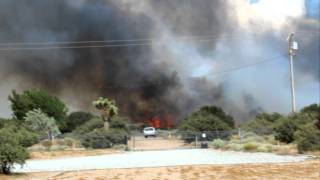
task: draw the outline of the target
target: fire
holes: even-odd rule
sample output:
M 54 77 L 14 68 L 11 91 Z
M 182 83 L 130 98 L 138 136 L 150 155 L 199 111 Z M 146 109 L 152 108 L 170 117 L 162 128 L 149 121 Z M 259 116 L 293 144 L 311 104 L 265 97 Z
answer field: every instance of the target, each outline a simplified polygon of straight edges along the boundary
M 148 126 L 154 127 L 158 129 L 161 128 L 172 128 L 174 126 L 173 119 L 171 115 L 167 114 L 168 115 L 161 116 L 155 115 L 150 118 L 146 118 L 144 121 L 144 125 L 145 124 Z

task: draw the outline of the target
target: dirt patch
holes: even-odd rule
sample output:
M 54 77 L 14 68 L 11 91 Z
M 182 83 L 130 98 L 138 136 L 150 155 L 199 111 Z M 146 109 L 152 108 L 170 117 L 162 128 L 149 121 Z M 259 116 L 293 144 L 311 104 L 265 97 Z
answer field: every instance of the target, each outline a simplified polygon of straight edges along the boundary
M 34 180 L 51 179 L 51 180 L 58 179 L 69 179 L 73 180 L 90 179 L 124 179 L 128 180 L 143 179 L 166 179 L 170 180 L 172 179 L 176 180 L 183 179 L 202 179 L 206 180 L 217 179 L 228 179 L 232 180 L 243 179 L 286 179 L 290 180 L 295 179 L 319 179 L 320 175 L 320 159 L 316 160 L 294 163 L 264 164 L 227 165 L 213 165 L 191 166 L 164 167 L 156 168 L 143 168 L 121 169 L 96 170 L 84 171 L 57 172 L 35 173 L 20 174 L 8 177 L 9 176 L 0 176 L 2 180 L 13 179 L 19 180 L 26 179 Z
M 191 145 L 186 144 L 182 141 L 177 139 L 169 139 L 155 138 L 149 137 L 151 138 L 138 137 L 134 139 L 134 143 L 132 139 L 128 143 L 128 144 L 131 149 L 140 150 L 155 150 L 172 149 L 176 149 L 189 147 Z
M 30 152 L 30 158 L 33 159 L 53 159 L 71 157 L 76 157 L 91 156 L 100 155 L 111 154 L 120 153 L 124 151 L 112 149 L 98 149 L 96 150 L 72 150 L 54 151 L 42 151 Z

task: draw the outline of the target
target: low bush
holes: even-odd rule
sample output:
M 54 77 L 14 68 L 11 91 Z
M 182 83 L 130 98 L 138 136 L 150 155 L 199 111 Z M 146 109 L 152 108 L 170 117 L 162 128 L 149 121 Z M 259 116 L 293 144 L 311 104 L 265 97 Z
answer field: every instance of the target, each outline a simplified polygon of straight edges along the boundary
M 111 129 L 107 130 L 103 129 L 100 129 L 84 135 L 81 140 L 82 143 L 84 147 L 88 148 L 99 149 L 105 148 L 109 148 L 117 144 L 126 144 L 126 141 L 128 136 L 126 132 L 122 130 Z
M 64 146 L 65 145 L 65 141 L 62 139 L 56 139 L 55 142 L 56 145 L 60 146 Z
M 314 123 L 309 123 L 296 132 L 295 132 L 294 136 L 296 140 L 299 153 L 302 153 L 306 151 L 313 151 L 320 150 L 320 130 L 315 127 Z
M 53 144 L 52 141 L 48 140 L 45 140 L 41 142 L 41 144 L 44 148 L 45 147 L 46 150 L 50 150 Z
M 276 150 L 276 154 L 281 155 L 293 155 L 297 154 L 297 149 L 296 145 L 292 144 L 288 145 L 283 145 L 277 146 Z
M 269 144 L 263 145 L 265 144 L 262 144 L 258 146 L 257 149 L 258 152 L 273 152 L 273 146 Z
M 246 143 L 256 143 L 263 142 L 265 141 L 264 137 L 255 135 L 256 134 L 251 134 L 250 136 L 246 136 L 241 139 L 241 142 L 245 144 Z
M 30 152 L 45 151 L 46 151 L 46 148 L 44 147 L 40 144 L 36 144 L 30 147 L 28 147 L 28 151 Z
M 256 151 L 258 147 L 258 145 L 254 143 L 246 143 L 245 145 L 244 143 L 243 149 L 246 151 Z
M 112 148 L 116 150 L 126 150 L 127 148 L 127 146 L 123 144 L 117 144 L 119 145 L 114 145 Z
M 112 118 L 110 124 L 110 128 L 115 129 L 120 129 L 126 131 L 128 134 L 130 130 L 129 129 L 128 120 L 124 118 L 117 116 L 116 116 Z
M 214 147 L 215 149 L 219 149 L 224 147 L 225 146 L 225 142 L 223 140 L 219 139 L 217 139 L 213 140 L 210 144 L 210 146 Z
M 267 113 L 258 113 L 253 119 L 246 122 L 241 125 L 241 129 L 248 131 L 250 131 L 260 135 L 269 135 L 273 133 L 274 125 L 275 127 L 277 121 L 284 116 L 278 113 L 271 113 L 273 114 Z
M 21 127 L 14 133 L 17 133 L 17 136 L 20 144 L 25 147 L 29 147 L 39 142 L 39 138 L 37 134 L 34 132 L 28 130 L 25 128 Z
M 15 134 L 20 144 L 25 147 L 29 147 L 39 142 L 39 138 L 38 134 L 30 130 L 29 130 L 14 120 L 7 120 L 5 124 L 4 123 L 3 128 L 8 130 L 9 131 L 13 134 Z
M 230 143 L 226 145 L 226 149 L 234 151 L 242 151 L 243 149 L 243 145 L 242 144 Z
M 75 146 L 75 141 L 71 138 L 65 138 L 64 141 L 64 145 L 65 145 L 69 148 L 71 149 L 72 148 Z
M 275 139 L 281 141 L 281 142 L 290 143 L 294 141 L 294 134 L 297 129 L 298 129 L 298 125 L 296 121 L 297 120 L 293 121 L 295 119 L 283 119 L 280 124 L 275 128 Z
M 194 136 L 196 131 L 197 133 L 208 132 L 217 132 L 215 133 L 208 133 L 207 136 L 207 140 L 211 141 L 216 138 L 225 139 L 229 138 L 230 134 L 228 133 L 220 133 L 223 132 L 227 132 L 231 131 L 234 127 L 234 122 L 233 118 L 229 115 L 226 114 L 221 108 L 214 106 L 203 106 L 205 107 L 201 107 L 201 109 L 197 111 L 192 113 L 188 116 L 180 123 L 179 130 L 181 132 L 193 132 Z M 183 135 L 187 137 L 183 139 L 189 143 L 195 140 L 193 137 L 193 140 L 187 136 L 185 135 Z
M 99 129 L 104 127 L 104 121 L 100 118 L 93 118 L 82 125 L 76 128 L 72 133 L 77 136 L 92 132 L 93 131 L 96 129 Z
M 50 151 L 62 151 L 67 149 L 68 147 L 64 145 L 60 145 L 56 144 L 54 146 L 53 144 L 50 148 Z
M 71 132 L 77 128 L 78 127 L 87 122 L 93 118 L 94 118 L 94 114 L 93 116 L 91 113 L 80 111 L 76 112 L 74 112 L 69 115 L 67 119 L 66 117 L 66 123 L 65 132 Z

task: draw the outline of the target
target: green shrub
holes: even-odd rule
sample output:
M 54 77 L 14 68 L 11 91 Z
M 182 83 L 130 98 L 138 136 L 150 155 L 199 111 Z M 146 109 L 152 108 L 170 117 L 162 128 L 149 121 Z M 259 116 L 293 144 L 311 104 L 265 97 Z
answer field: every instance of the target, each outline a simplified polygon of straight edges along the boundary
M 298 128 L 298 124 L 297 126 L 296 122 L 286 119 L 278 126 L 275 129 L 276 134 L 275 135 L 275 139 L 281 141 L 281 142 L 290 143 L 294 141 L 294 133 Z
M 117 144 L 126 144 L 127 134 L 125 131 L 121 130 L 109 129 L 110 130 L 100 129 L 84 135 L 81 140 L 82 144 L 87 148 L 92 148 L 96 149 L 109 148 Z
M 0 118 L 0 129 L 4 127 L 4 126 L 9 120 L 4 118 Z
M 257 142 L 257 143 L 265 141 L 264 137 L 256 135 L 255 133 L 243 133 L 241 141 L 243 143 L 253 143 Z
M 320 150 L 320 130 L 315 127 L 314 123 L 310 123 L 300 128 L 294 135 L 297 143 L 298 149 L 299 152 L 302 153 L 306 151 L 311 151 Z
M 12 131 L 4 128 L 0 130 L 0 171 L 5 174 L 9 174 L 15 163 L 22 165 L 26 162 L 25 161 L 28 157 L 28 153 L 25 147 L 24 147 L 20 144 L 19 143 L 19 139 L 16 133 L 12 133 Z
M 47 149 L 45 150 L 50 150 L 53 144 L 52 141 L 48 140 L 45 140 L 41 142 L 41 145 Z
M 219 149 L 225 146 L 225 142 L 223 140 L 219 139 L 216 139 L 214 140 L 209 144 L 216 149 Z
M 281 122 L 276 126 L 275 131 L 275 139 L 281 141 L 281 142 L 290 143 L 294 141 L 295 141 L 295 139 L 294 135 L 296 131 L 302 128 L 305 124 L 312 123 L 314 124 L 314 122 L 316 119 L 316 114 L 318 113 L 310 112 L 311 111 L 309 108 L 313 109 L 312 106 L 307 106 L 299 113 L 296 113 L 292 114 L 285 118 L 281 118 L 279 121 Z
M 112 148 L 116 150 L 126 150 L 127 148 L 127 146 L 123 144 L 117 144 L 119 145 L 114 145 Z
M 64 140 L 64 144 L 70 148 L 73 148 L 75 144 L 74 140 L 70 138 L 65 138 Z
M 225 113 L 221 108 L 213 106 L 204 106 L 199 110 L 193 113 L 184 119 L 179 127 L 179 131 L 184 132 L 204 132 L 208 131 L 212 132 L 223 131 L 230 131 L 233 127 L 234 129 L 234 122 L 233 118 Z M 212 134 L 207 134 L 207 139 L 211 141 L 215 138 L 220 138 L 224 139 L 229 137 L 229 134 L 224 133 L 220 134 L 210 133 Z
M 60 146 L 64 146 L 65 145 L 65 141 L 62 139 L 57 139 L 56 141 L 55 139 L 55 144 L 56 144 Z
M 278 143 L 278 141 L 276 141 L 274 135 L 267 135 L 269 136 L 265 136 L 265 141 L 270 144 L 275 145 L 279 144 Z
M 86 112 L 78 111 L 79 112 L 74 112 L 70 114 L 66 120 L 66 124 L 65 131 L 67 132 L 71 132 L 77 128 L 78 127 L 87 122 L 93 118 L 95 117 L 90 113 Z
M 241 129 L 248 131 L 254 132 L 254 133 L 263 135 L 272 134 L 275 126 L 277 121 L 282 117 L 282 115 L 278 113 L 271 113 L 273 114 L 265 113 L 258 113 L 255 117 L 255 118 L 246 122 L 241 125 Z
M 9 122 L 11 123 L 7 123 L 4 127 L 4 129 L 6 129 L 12 133 L 13 134 L 15 134 L 20 144 L 25 147 L 29 147 L 39 142 L 37 133 L 34 132 L 29 130 L 22 126 L 17 123 L 13 122 Z
M 269 144 L 265 144 L 267 145 L 261 144 L 263 145 L 258 146 L 257 151 L 260 152 L 273 152 L 273 146 Z
M 53 145 L 50 147 L 50 151 L 62 151 L 67 149 L 67 146 L 63 145 Z
M 112 118 L 110 124 L 110 128 L 115 129 L 121 129 L 127 132 L 129 132 L 129 127 L 127 123 L 128 120 L 125 119 L 118 116 L 116 116 Z
M 246 143 L 243 147 L 244 150 L 247 151 L 256 151 L 258 147 L 258 145 L 254 143 Z
M 243 145 L 241 144 L 234 143 L 230 143 L 226 145 L 226 147 L 228 150 L 237 151 L 242 151 L 243 149 Z
M 93 131 L 96 129 L 103 128 L 104 126 L 104 121 L 100 118 L 96 118 L 98 117 L 94 118 L 85 123 L 77 128 L 73 131 L 73 134 L 77 135 L 81 135 L 92 132 Z
M 24 128 L 20 129 L 22 130 L 19 130 L 17 135 L 19 140 L 20 144 L 25 147 L 29 147 L 39 142 L 39 138 L 37 134 L 34 132 L 29 131 Z

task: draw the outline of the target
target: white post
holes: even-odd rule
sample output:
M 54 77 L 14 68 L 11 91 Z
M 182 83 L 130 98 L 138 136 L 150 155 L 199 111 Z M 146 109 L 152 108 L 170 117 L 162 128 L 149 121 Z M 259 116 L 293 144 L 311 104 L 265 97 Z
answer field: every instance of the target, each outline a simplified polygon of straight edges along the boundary
M 197 148 L 197 143 L 198 139 L 197 135 L 195 135 L 195 148 Z
M 291 88 L 291 95 L 292 111 L 293 113 L 296 112 L 295 97 L 294 79 L 294 77 L 293 62 L 294 50 L 295 52 L 298 48 L 298 44 L 293 39 L 294 34 L 292 33 L 291 33 L 288 38 L 288 53 L 290 57 L 290 72 Z
M 295 92 L 294 77 L 293 62 L 293 55 L 290 55 L 290 69 L 291 77 L 290 75 L 291 83 L 291 91 L 292 107 L 292 112 L 296 112 Z

